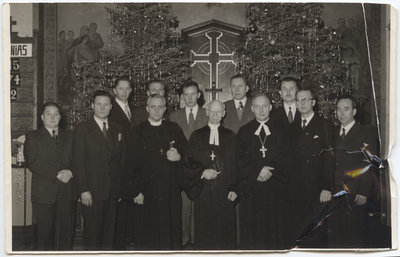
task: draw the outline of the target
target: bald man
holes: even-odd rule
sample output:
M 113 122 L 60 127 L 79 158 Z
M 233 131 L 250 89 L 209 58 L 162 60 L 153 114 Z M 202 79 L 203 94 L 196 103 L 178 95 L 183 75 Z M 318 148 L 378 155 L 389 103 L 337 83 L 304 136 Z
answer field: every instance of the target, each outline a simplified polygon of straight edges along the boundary
M 189 140 L 187 151 L 184 176 L 188 188 L 187 193 L 190 199 L 194 201 L 195 206 L 194 211 L 195 228 L 194 245 L 194 249 L 207 250 L 227 250 L 236 248 L 235 219 L 235 205 L 238 193 L 236 183 L 237 178 L 235 160 L 236 137 L 232 131 L 221 126 L 221 120 L 225 113 L 225 105 L 219 101 L 212 101 L 209 106 L 206 112 L 208 119 L 208 124 L 202 128 L 193 132 Z

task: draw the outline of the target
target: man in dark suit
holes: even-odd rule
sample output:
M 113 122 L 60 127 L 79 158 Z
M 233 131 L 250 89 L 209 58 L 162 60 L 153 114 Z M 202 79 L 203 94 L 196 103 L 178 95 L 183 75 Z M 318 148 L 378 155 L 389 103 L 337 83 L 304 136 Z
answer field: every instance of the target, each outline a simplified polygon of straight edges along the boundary
M 342 190 L 345 184 L 347 186 L 349 193 L 348 201 L 342 203 L 338 210 L 329 221 L 330 232 L 329 239 L 330 247 L 337 248 L 350 248 L 369 247 L 366 242 L 367 220 L 367 206 L 372 205 L 373 193 L 373 187 L 375 179 L 373 171 L 373 166 L 368 168 L 368 163 L 365 162 L 365 157 L 359 150 L 366 145 L 368 150 L 373 154 L 378 154 L 377 134 L 376 128 L 364 126 L 357 123 L 354 118 L 357 111 L 357 103 L 354 97 L 350 95 L 344 95 L 338 98 L 337 105 L 337 117 L 340 123 L 335 129 L 335 152 L 336 164 L 334 176 L 334 187 L 335 193 Z M 358 176 L 353 177 L 346 173 L 350 171 L 363 168 L 366 167 L 366 172 Z
M 131 83 L 128 79 L 124 78 L 120 78 L 115 81 L 113 91 L 115 95 L 115 98 L 112 103 L 113 108 L 111 109 L 109 117 L 108 117 L 110 121 L 115 122 L 122 126 L 124 130 L 129 131 L 132 126 L 132 108 L 129 103 L 128 99 L 132 91 Z
M 34 217 L 36 221 L 36 236 L 37 250 L 72 250 L 73 220 L 73 213 L 72 209 L 74 197 L 73 188 L 74 175 L 71 169 L 71 157 L 72 135 L 67 131 L 59 128 L 60 117 L 60 109 L 56 103 L 49 102 L 44 105 L 41 117 L 44 126 L 27 134 L 24 146 L 24 154 L 27 166 L 32 171 L 32 184 L 31 193 Z
M 150 80 L 150 81 L 146 83 L 147 91 L 146 90 L 148 96 L 155 94 L 162 95 L 160 96 L 165 96 L 166 91 L 164 82 L 161 80 Z M 132 126 L 136 126 L 148 120 L 148 113 L 146 110 L 146 106 L 148 105 L 143 105 L 133 109 L 132 116 Z M 166 116 L 166 114 L 163 115 Z
M 241 73 L 232 77 L 230 81 L 230 86 L 233 99 L 228 101 L 225 103 L 226 109 L 226 115 L 223 120 L 223 124 L 225 128 L 232 130 L 235 134 L 238 132 L 239 128 L 254 119 L 254 114 L 251 110 L 251 99 L 247 99 L 246 93 L 248 92 L 249 88 L 245 81 L 245 79 Z
M 314 112 L 314 107 L 316 103 L 315 95 L 311 89 L 303 88 L 298 91 L 296 95 L 296 100 L 297 108 L 301 115 L 301 119 L 291 125 L 292 130 L 290 133 L 293 137 L 292 141 L 293 155 L 293 160 L 290 177 L 288 184 L 288 205 L 292 209 L 288 212 L 292 215 L 291 219 L 292 223 L 288 227 L 293 229 L 289 235 L 289 247 L 293 245 L 319 209 L 321 204 L 330 200 L 332 189 L 333 156 L 332 152 L 333 142 L 332 125 Z M 326 247 L 326 226 L 322 226 L 303 242 L 301 247 Z
M 182 129 L 187 140 L 189 140 L 192 132 L 203 127 L 207 125 L 208 119 L 205 109 L 204 109 L 198 105 L 198 100 L 200 96 L 200 92 L 198 84 L 194 81 L 188 81 L 183 85 L 182 90 L 182 94 L 185 104 L 185 108 L 176 111 L 170 114 L 170 121 L 177 123 Z M 193 203 L 188 197 L 184 191 L 182 191 L 182 246 L 187 247 L 189 243 L 193 243 L 193 229 L 191 229 L 191 218 L 193 215 Z
M 129 136 L 129 132 L 132 126 L 132 111 L 133 109 L 129 103 L 128 100 L 132 91 L 131 82 L 126 78 L 120 78 L 115 81 L 113 91 L 115 95 L 115 98 L 112 103 L 112 108 L 109 115 L 108 119 L 113 122 L 118 123 L 124 129 L 124 133 L 127 139 Z M 125 249 L 125 240 L 130 246 L 134 246 L 134 223 L 132 217 L 134 216 L 133 213 L 134 204 L 130 202 L 121 202 L 118 207 L 117 216 L 117 221 L 115 234 L 114 247 L 116 249 Z M 128 220 L 127 217 L 131 217 Z
M 115 225 L 115 214 L 120 191 L 120 176 L 123 159 L 125 144 L 125 140 L 122 127 L 115 123 L 108 120 L 108 116 L 112 107 L 111 102 L 111 95 L 107 92 L 99 90 L 95 92 L 92 105 L 94 112 L 93 118 L 85 122 L 81 123 L 76 127 L 73 150 L 73 164 L 77 177 L 79 194 L 82 202 L 82 211 L 84 222 L 84 245 L 86 250 L 108 250 L 112 249 Z
M 281 84 L 279 92 L 281 96 L 283 101 L 283 105 L 277 108 L 272 111 L 270 116 L 275 122 L 279 123 L 282 129 L 288 130 L 291 123 L 300 119 L 300 114 L 296 106 L 296 93 L 299 88 L 299 83 L 296 78 L 290 77 L 285 77 L 281 82 Z

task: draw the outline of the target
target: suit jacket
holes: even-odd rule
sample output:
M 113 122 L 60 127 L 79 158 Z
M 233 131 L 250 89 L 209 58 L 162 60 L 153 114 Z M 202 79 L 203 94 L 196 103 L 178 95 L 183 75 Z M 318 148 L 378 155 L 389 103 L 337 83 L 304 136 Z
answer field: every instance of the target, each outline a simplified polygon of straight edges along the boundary
M 33 203 L 48 204 L 52 204 L 59 200 L 71 200 L 75 197 L 73 187 L 74 189 L 74 176 L 67 184 L 63 183 L 56 178 L 58 172 L 64 169 L 70 169 L 75 177 L 76 175 L 73 169 L 71 169 L 71 157 L 72 136 L 70 132 L 62 129 L 58 129 L 58 136 L 56 139 L 52 137 L 46 128 L 42 127 L 37 130 L 29 132 L 26 136 L 26 140 L 24 146 L 24 154 L 27 167 L 32 171 L 32 179 L 31 198 Z
M 116 123 L 109 121 L 109 128 L 107 132 L 107 140 L 103 135 L 102 131 L 93 118 L 85 122 L 81 123 L 76 127 L 73 148 L 73 166 L 77 174 L 78 188 L 79 195 L 83 192 L 90 191 L 93 200 L 106 200 L 112 197 L 118 197 L 120 192 L 120 184 L 121 168 L 124 160 L 125 148 L 125 138 L 122 127 Z
M 192 130 L 190 128 L 188 122 L 187 116 L 185 110 L 185 108 L 177 110 L 170 115 L 170 121 L 177 123 L 181 128 L 182 129 L 187 140 L 189 140 L 190 136 L 191 136 L 192 132 L 205 126 L 208 122 L 208 117 L 207 117 L 205 109 L 199 106 L 195 121 L 195 123 Z
M 291 139 L 293 150 L 293 162 L 291 172 L 289 185 L 297 187 L 297 188 L 304 193 L 302 195 L 306 198 L 310 196 L 317 197 L 319 200 L 319 194 L 322 189 L 332 191 L 333 181 L 333 171 L 334 167 L 333 158 L 333 129 L 331 124 L 326 120 L 319 116 L 316 112 L 304 130 L 301 127 L 301 119 L 291 124 L 291 135 L 293 138 Z
M 108 118 L 111 121 L 117 123 L 123 127 L 126 132 L 128 132 L 132 126 L 133 121 L 132 117 L 131 119 L 131 121 L 129 120 L 124 111 L 116 101 L 114 100 L 112 104 L 112 110 L 111 108 L 110 114 Z M 131 113 L 131 117 L 133 116 L 132 115 L 133 109 L 129 104 L 129 108 Z
M 363 160 L 365 159 L 362 153 L 355 153 L 351 154 L 347 151 L 360 151 L 360 148 L 364 146 L 364 143 L 368 145 L 367 149 L 373 154 L 379 154 L 378 149 L 378 140 L 376 128 L 361 125 L 356 123 L 348 132 L 343 141 L 340 136 L 340 126 L 337 126 L 334 133 L 335 137 L 335 156 L 336 160 L 335 175 L 335 191 L 343 190 L 343 183 L 347 185 L 351 194 L 360 194 L 367 197 L 371 197 L 371 191 L 373 187 L 374 179 L 372 171 L 373 167 L 371 167 L 369 171 L 357 177 L 352 178 L 344 174 L 351 170 L 365 167 L 369 164 Z
M 144 122 L 148 119 L 148 114 L 146 109 L 146 105 L 142 105 L 144 106 L 139 106 L 133 109 L 131 113 L 132 115 L 132 127 L 136 126 Z
M 233 99 L 226 102 L 225 103 L 226 110 L 226 114 L 223 120 L 223 126 L 231 130 L 236 134 L 238 133 L 239 128 L 246 124 L 255 118 L 254 114 L 251 110 L 251 104 L 252 100 L 251 98 L 247 98 L 247 100 L 243 110 L 242 116 L 240 120 L 237 111 L 235 104 Z
M 284 108 L 285 107 L 281 106 L 277 108 L 272 110 L 270 115 L 270 119 L 274 121 L 277 124 L 283 129 L 288 130 L 290 124 Z M 296 112 L 294 113 L 293 122 L 298 122 L 301 118 L 301 116 L 298 110 L 296 108 Z

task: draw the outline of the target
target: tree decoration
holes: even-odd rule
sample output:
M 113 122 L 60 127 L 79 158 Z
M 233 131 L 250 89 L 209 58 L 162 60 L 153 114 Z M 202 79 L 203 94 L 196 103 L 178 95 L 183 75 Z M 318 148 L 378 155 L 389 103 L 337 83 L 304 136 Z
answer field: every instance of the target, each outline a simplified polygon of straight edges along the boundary
M 245 29 L 245 34 L 242 41 L 238 45 L 236 53 L 237 71 L 248 76 L 248 82 L 253 92 L 263 92 L 269 94 L 274 105 L 277 106 L 281 104 L 281 98 L 279 94 L 280 81 L 283 77 L 291 76 L 299 79 L 301 85 L 310 87 L 316 92 L 320 114 L 327 118 L 333 119 L 335 115 L 335 100 L 339 94 L 352 92 L 351 84 L 349 78 L 349 66 L 342 57 L 341 39 L 336 35 L 336 31 L 329 27 L 325 27 L 321 14 L 323 5 L 314 3 L 301 4 L 297 3 L 252 3 L 247 6 L 246 16 L 250 23 Z

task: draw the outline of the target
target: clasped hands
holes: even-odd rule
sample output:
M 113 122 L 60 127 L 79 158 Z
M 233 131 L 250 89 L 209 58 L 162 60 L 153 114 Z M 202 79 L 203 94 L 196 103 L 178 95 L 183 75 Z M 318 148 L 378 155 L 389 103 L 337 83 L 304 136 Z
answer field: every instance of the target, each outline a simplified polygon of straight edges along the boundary
M 174 162 L 178 161 L 182 158 L 181 157 L 179 153 L 176 148 L 172 147 L 166 152 L 167 158 L 168 160 Z
M 275 169 L 273 167 L 265 166 L 261 169 L 261 170 L 257 178 L 257 181 L 260 182 L 265 182 L 273 175 L 271 171 Z
M 56 177 L 58 180 L 64 183 L 68 183 L 73 176 L 72 172 L 69 170 L 65 169 L 60 171 L 59 171 Z

